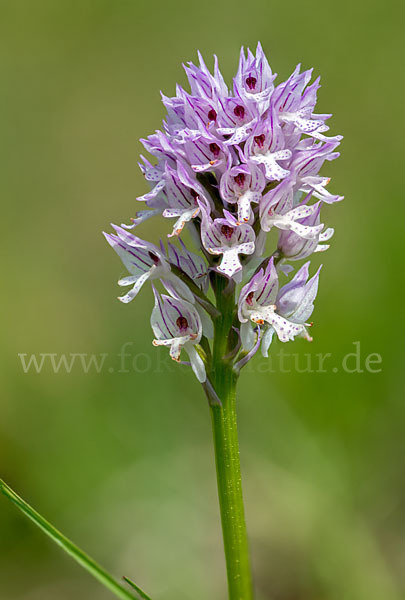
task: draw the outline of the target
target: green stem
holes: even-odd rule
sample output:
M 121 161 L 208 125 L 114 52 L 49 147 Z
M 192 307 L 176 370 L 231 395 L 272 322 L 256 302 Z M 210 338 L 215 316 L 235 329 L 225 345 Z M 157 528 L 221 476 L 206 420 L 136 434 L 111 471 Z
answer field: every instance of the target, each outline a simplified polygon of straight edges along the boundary
M 211 412 L 219 499 L 230 600 L 252 600 L 253 596 L 251 571 L 243 502 L 236 411 L 236 390 L 237 376 L 233 370 L 231 361 L 222 358 L 229 353 L 229 342 L 231 338 L 234 304 L 234 292 L 226 293 L 226 280 L 218 276 L 216 283 L 217 306 L 222 314 L 216 321 L 213 351 L 212 378 L 216 392 L 221 401 L 221 405 L 215 404 L 210 407 Z

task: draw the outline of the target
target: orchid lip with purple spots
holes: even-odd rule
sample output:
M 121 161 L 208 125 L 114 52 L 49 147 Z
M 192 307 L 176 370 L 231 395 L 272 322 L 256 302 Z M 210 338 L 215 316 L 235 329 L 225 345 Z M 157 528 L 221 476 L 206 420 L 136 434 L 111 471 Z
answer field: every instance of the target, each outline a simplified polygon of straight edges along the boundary
M 259 167 L 251 163 L 250 165 L 244 164 L 232 167 L 226 171 L 221 179 L 221 185 L 220 189 L 223 200 L 231 204 L 237 203 L 237 217 L 239 222 L 248 222 L 252 214 L 251 204 L 260 202 L 266 182 L 263 174 Z
M 113 226 L 116 232 L 104 235 L 130 274 L 119 280 L 119 285 L 132 287 L 120 300 L 128 304 L 149 280 L 164 287 L 168 294 L 162 296 L 154 286 L 155 305 L 152 322 L 156 345 L 169 345 L 172 358 L 179 359 L 182 348 L 189 353 L 191 366 L 200 381 L 204 380 L 210 358 L 209 341 L 217 308 L 211 303 L 209 291 L 221 277 L 227 279 L 229 294 L 241 283 L 238 307 L 239 322 L 238 331 L 249 360 L 259 345 L 266 356 L 274 333 L 282 343 L 303 336 L 309 340 L 307 319 L 312 312 L 320 271 L 308 280 L 308 262 L 295 272 L 294 264 L 328 248 L 334 230 L 324 225 L 321 214 L 324 204 L 335 204 L 344 198 L 327 188 L 331 178 L 319 172 L 327 162 L 337 159 L 342 136 L 330 134 L 328 122 L 331 115 L 316 112 L 319 78 L 312 79 L 312 69 L 302 70 L 299 64 L 287 79 L 278 84 L 260 43 L 254 51 L 241 49 L 237 71 L 231 87 L 224 81 L 216 56 L 212 72 L 198 52 L 198 64 L 186 63 L 185 70 L 190 89 L 177 85 L 173 98 L 162 94 L 162 102 L 167 112 L 161 128 L 140 141 L 153 160 L 141 156 L 139 166 L 150 188 L 136 199 L 146 208 L 134 212 L 129 224 Z M 145 226 L 154 234 L 152 223 L 157 216 L 162 234 L 176 242 L 157 245 L 132 234 L 127 230 Z M 291 280 L 279 287 L 279 273 L 291 275 Z M 276 235 L 273 253 L 268 247 Z M 246 364 L 246 356 L 236 363 Z
M 222 255 L 222 259 L 216 270 L 232 278 L 243 269 L 239 258 L 239 254 L 246 255 L 254 254 L 255 246 L 255 235 L 251 226 L 247 224 L 240 224 L 232 214 L 224 209 L 224 218 L 219 218 L 212 220 L 204 206 L 202 206 L 201 240 L 204 247 L 211 255 Z

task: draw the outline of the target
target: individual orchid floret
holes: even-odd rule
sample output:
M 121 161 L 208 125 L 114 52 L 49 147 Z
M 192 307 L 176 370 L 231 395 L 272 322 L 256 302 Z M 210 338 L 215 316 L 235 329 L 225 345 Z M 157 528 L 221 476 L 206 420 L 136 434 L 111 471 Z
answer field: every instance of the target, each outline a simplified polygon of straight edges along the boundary
M 291 230 L 287 230 L 281 231 L 278 242 L 278 250 L 282 258 L 287 258 L 291 260 L 301 260 L 306 258 L 314 252 L 319 252 L 327 250 L 330 246 L 324 243 L 332 237 L 334 232 L 333 228 L 327 228 L 326 230 L 318 232 L 314 239 L 306 239 Z M 308 216 L 298 220 L 298 224 L 307 227 L 315 227 L 320 226 L 320 216 L 321 202 L 317 202 L 315 211 Z
M 201 97 L 188 94 L 181 86 L 176 85 L 176 97 L 172 98 L 168 98 L 162 95 L 162 100 L 168 111 L 167 120 L 163 123 L 166 133 L 178 139 L 178 141 L 184 141 L 196 139 L 208 131 L 216 129 L 218 114 L 218 102 Z
M 164 130 L 168 136 L 175 136 L 180 135 L 183 130 L 188 127 L 185 116 L 185 98 L 186 92 L 178 85 L 176 85 L 176 96 L 171 98 L 166 96 L 161 91 L 161 99 L 167 111 L 166 119 L 163 122 Z M 195 127 L 190 127 L 193 129 L 198 129 L 197 120 L 196 118 L 194 122 Z
M 323 224 L 309 225 L 302 223 L 302 219 L 311 215 L 317 211 L 318 204 L 308 205 L 307 203 L 311 196 L 309 193 L 300 204 L 294 207 L 294 201 L 293 186 L 290 181 L 286 179 L 273 189 L 268 192 L 262 199 L 260 203 L 260 217 L 262 230 L 268 232 L 273 227 L 283 230 L 292 231 L 302 238 L 307 239 L 317 239 L 324 226 Z
M 138 163 L 139 166 L 145 178 L 150 184 L 152 188 L 149 192 L 143 195 L 138 197 L 137 199 L 143 201 L 148 201 L 156 197 L 165 186 L 165 173 L 166 161 L 160 162 L 156 165 L 152 165 L 145 157 L 141 155 L 140 157 L 142 161 Z
M 224 218 L 219 218 L 212 220 L 206 207 L 201 204 L 201 213 L 202 217 L 201 230 L 201 238 L 203 246 L 210 254 L 217 255 L 222 255 L 221 263 L 217 266 L 217 270 L 229 277 L 233 277 L 242 270 L 242 265 L 239 258 L 239 254 L 249 255 L 254 253 L 255 247 L 255 234 L 253 228 L 247 224 L 239 224 L 232 214 L 224 209 Z
M 133 235 L 120 227 L 113 225 L 117 235 L 104 233 L 105 238 L 118 255 L 131 275 L 123 278 L 118 281 L 118 285 L 123 286 L 134 285 L 129 292 L 118 298 L 121 302 L 128 303 L 134 299 L 146 281 L 156 279 L 161 279 L 163 284 L 170 286 L 174 283 L 179 294 L 190 302 L 194 302 L 194 296 L 187 286 L 181 280 L 181 279 L 172 273 L 168 262 L 162 251 L 156 246 Z
M 280 161 L 285 161 L 291 158 L 292 154 L 291 150 L 285 148 L 285 142 L 281 126 L 276 114 L 271 110 L 265 121 L 258 124 L 255 128 L 252 134 L 247 140 L 244 150 L 244 154 L 248 162 L 252 161 L 259 165 L 263 165 L 266 178 L 270 181 L 278 181 L 283 179 L 289 175 L 290 171 L 277 163 Z
M 186 351 L 189 357 L 192 368 L 196 376 L 201 383 L 205 382 L 206 378 L 206 372 L 204 363 L 194 346 L 200 342 L 202 335 L 202 326 L 200 317 L 194 306 L 186 301 L 175 298 L 165 295 L 160 296 L 154 287 L 155 304 L 151 316 L 151 324 L 155 337 L 152 345 L 159 346 L 161 345 L 170 347 L 170 355 L 173 360 L 180 362 L 180 356 L 182 348 Z
M 330 129 L 324 122 L 332 115 L 327 115 L 323 114 L 317 115 L 313 113 L 316 102 L 316 93 L 319 88 L 319 78 L 310 86 L 306 89 L 312 75 L 312 69 L 311 69 L 300 74 L 300 65 L 297 65 L 296 69 L 287 81 L 278 85 L 271 99 L 271 103 L 282 122 L 288 126 L 290 125 L 296 128 L 298 134 L 297 141 L 302 133 L 317 139 L 325 141 L 340 141 L 343 136 L 327 137 L 322 134 Z M 285 135 L 291 135 L 292 131 L 286 132 Z
M 206 201 L 203 189 L 197 181 L 194 175 L 189 173 L 186 166 L 179 162 L 177 162 L 177 169 L 173 169 L 168 165 L 166 166 L 165 179 L 165 187 L 163 191 L 166 201 L 167 208 L 164 209 L 163 216 L 167 218 L 177 217 L 173 230 L 169 237 L 178 236 L 182 231 L 186 223 L 197 216 L 200 211 L 198 199 Z
M 295 189 L 305 192 L 312 191 L 315 197 L 329 204 L 342 200 L 344 196 L 333 195 L 326 190 L 325 186 L 330 182 L 330 178 L 324 177 L 317 175 L 325 160 L 331 161 L 339 157 L 339 152 L 334 152 L 335 148 L 340 144 L 337 142 L 328 142 L 326 143 L 318 143 L 309 148 L 298 152 L 292 161 L 290 167 L 292 173 L 295 179 Z
M 209 132 L 215 134 L 218 124 L 218 113 L 221 109 L 221 105 L 216 101 L 207 100 L 203 98 L 192 96 L 185 94 L 185 117 L 188 129 L 192 129 L 188 123 L 195 119 L 199 131 L 199 135 Z
M 204 61 L 202 55 L 198 51 L 199 66 L 195 66 L 192 62 L 188 62 L 186 67 L 184 66 L 188 80 L 190 84 L 191 90 L 193 96 L 201 97 L 215 102 L 218 98 L 228 96 L 228 88 L 219 69 L 217 57 L 214 54 L 214 74 L 211 74 Z
M 262 197 L 262 193 L 266 183 L 264 176 L 259 167 L 253 165 L 241 164 L 230 169 L 222 176 L 220 184 L 220 190 L 222 199 L 231 204 L 237 203 L 238 207 L 238 222 L 248 222 L 252 214 L 251 203 L 258 203 Z
M 246 140 L 258 122 L 260 117 L 260 113 L 255 105 L 247 105 L 240 97 L 236 96 L 235 98 L 230 97 L 221 102 L 222 111 L 220 117 L 220 126 L 216 128 L 217 133 L 223 136 L 228 136 L 224 143 L 227 145 L 235 145 L 240 144 Z
M 165 162 L 152 165 L 146 158 L 141 155 L 142 162 L 138 163 L 141 170 L 145 178 L 151 186 L 151 190 L 142 196 L 137 197 L 137 201 L 142 201 L 146 203 L 148 209 L 136 212 L 136 217 L 131 219 L 131 225 L 124 224 L 121 226 L 127 229 L 132 229 L 153 216 L 161 215 L 167 206 L 167 202 L 164 195 L 161 193 L 165 186 Z
M 280 341 L 286 342 L 300 336 L 312 341 L 306 329 L 310 324 L 305 322 L 313 312 L 313 301 L 316 297 L 319 274 L 319 270 L 313 278 L 308 281 L 308 262 L 299 270 L 292 280 L 279 290 L 278 274 L 272 257 L 264 272 L 262 268 L 241 291 L 238 306 L 238 314 L 241 324 L 241 337 L 246 349 L 250 350 L 252 338 L 250 322 L 260 325 L 268 325 L 262 340 L 262 354 L 266 356 L 275 330 Z
M 316 103 L 316 93 L 319 88 L 319 79 L 315 81 L 310 92 L 312 102 L 308 102 L 309 97 L 304 101 L 303 94 L 305 89 L 312 77 L 312 69 L 300 73 L 301 67 L 299 63 L 286 81 L 282 82 L 275 88 L 271 101 L 272 106 L 284 121 L 284 115 L 294 113 L 304 108 L 312 113 Z
M 267 60 L 260 43 L 257 44 L 256 56 L 248 49 L 246 57 L 244 48 L 241 49 L 239 65 L 238 71 L 234 80 L 234 93 L 248 103 L 253 103 L 257 105 L 261 115 L 265 112 L 269 105 L 271 95 L 274 89 L 273 82 L 276 76 L 272 71 Z
M 320 266 L 314 276 L 309 279 L 309 267 L 310 263 L 309 261 L 300 268 L 292 279 L 282 287 L 277 296 L 276 300 L 277 312 L 291 322 L 300 325 L 302 329 L 299 335 L 312 342 L 312 340 L 305 328 L 312 326 L 312 323 L 306 323 L 314 309 L 314 301 L 318 292 L 319 274 L 322 266 Z M 277 328 L 275 328 L 278 336 Z
M 121 224 L 122 227 L 126 229 L 133 229 L 146 221 L 151 218 L 162 214 L 166 207 L 165 199 L 159 196 L 153 200 L 146 202 L 149 209 L 138 211 L 136 211 L 135 216 L 130 218 L 130 224 Z
M 180 249 L 168 242 L 168 258 L 170 263 L 176 266 L 190 277 L 195 284 L 199 286 L 201 290 L 205 293 L 207 292 L 209 283 L 208 276 L 207 264 L 203 257 L 196 254 L 187 249 L 187 247 L 179 237 Z
M 179 144 L 180 148 L 184 155 L 184 160 L 191 165 L 192 169 L 197 173 L 212 171 L 220 175 L 225 171 L 230 160 L 230 155 L 235 153 L 226 146 L 226 145 L 217 138 L 209 137 L 207 133 L 196 139 L 187 141 L 183 144 Z
M 335 202 L 341 201 L 344 197 L 343 196 L 331 194 L 325 187 L 330 181 L 330 177 L 312 176 L 305 176 L 301 177 L 300 190 L 304 192 L 308 192 L 312 191 L 314 197 L 319 199 L 326 203 L 331 204 Z
M 190 96 L 181 86 L 176 85 L 176 97 L 172 98 L 168 98 L 162 94 L 162 100 L 168 112 L 164 127 L 167 134 L 184 141 L 188 139 L 195 139 L 199 137 L 206 127 L 211 126 L 211 121 L 212 117 L 216 117 L 216 112 L 212 107 L 212 103 L 202 98 Z
M 171 166 L 175 166 L 176 161 L 178 157 L 178 154 L 175 147 L 167 136 L 161 131 L 157 130 L 156 132 L 145 139 L 140 140 L 147 151 L 158 159 L 159 163 L 168 162 Z

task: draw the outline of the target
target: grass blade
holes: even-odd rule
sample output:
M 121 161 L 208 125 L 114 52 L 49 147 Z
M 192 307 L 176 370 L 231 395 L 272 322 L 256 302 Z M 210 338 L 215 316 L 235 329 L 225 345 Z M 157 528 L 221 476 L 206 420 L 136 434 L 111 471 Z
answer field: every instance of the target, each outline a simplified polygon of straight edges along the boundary
M 136 600 L 134 595 L 120 584 L 97 563 L 60 532 L 27 503 L 7 485 L 4 481 L 0 479 L 0 491 L 48 536 L 78 563 L 84 568 L 103 585 L 111 591 L 118 598 L 122 600 Z M 129 582 L 143 599 L 151 600 L 135 585 Z
M 151 598 L 140 588 L 131 580 L 128 577 L 124 576 L 123 578 L 132 588 L 136 590 L 136 591 L 143 600 L 151 600 Z

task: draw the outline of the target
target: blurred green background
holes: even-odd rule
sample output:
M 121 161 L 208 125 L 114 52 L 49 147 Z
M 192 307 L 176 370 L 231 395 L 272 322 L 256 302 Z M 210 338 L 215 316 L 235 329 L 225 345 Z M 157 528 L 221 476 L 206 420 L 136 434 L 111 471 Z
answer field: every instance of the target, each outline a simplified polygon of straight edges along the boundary
M 259 38 L 280 81 L 288 76 L 298 61 L 322 75 L 318 112 L 333 112 L 332 133 L 343 133 L 342 158 L 323 170 L 334 177 L 329 189 L 345 195 L 346 201 L 325 211 L 327 224 L 337 228 L 331 249 L 322 256 L 324 265 L 315 313 L 312 346 L 300 340 L 284 349 L 298 354 L 301 370 L 320 353 L 332 353 L 323 373 L 281 372 L 279 361 L 259 359 L 241 377 L 239 400 L 240 433 L 246 506 L 258 600 L 396 600 L 405 597 L 405 526 L 403 343 L 398 331 L 402 303 L 403 201 L 399 183 L 403 166 L 403 5 L 396 2 L 271 1 L 206 3 L 121 0 L 1 0 L 0 5 L 0 100 L 3 287 L 0 422 L 0 475 L 44 515 L 115 574 L 130 576 L 157 600 L 225 598 L 226 593 L 209 415 L 204 397 L 190 371 L 171 362 L 164 349 L 152 349 L 149 320 L 152 298 L 148 288 L 129 307 L 116 302 L 118 277 L 125 271 L 100 234 L 112 222 L 126 222 L 138 207 L 134 198 L 147 190 L 136 161 L 142 146 L 137 141 L 159 127 L 164 114 L 158 90 L 173 95 L 176 81 L 186 83 L 180 63 L 194 59 L 199 48 L 209 63 L 214 52 L 229 83 L 236 69 L 240 44 L 255 46 Z M 113 597 L 40 533 L 4 498 L 0 498 L 0 596 L 1 600 L 106 599 Z M 53 373 L 49 362 L 40 373 L 24 373 L 18 353 L 108 353 L 103 371 L 85 373 L 77 364 L 70 372 Z M 341 362 L 359 340 L 363 372 L 343 373 Z M 370 374 L 363 367 L 370 353 L 382 355 L 382 372 Z M 166 222 L 158 232 L 150 221 L 139 234 L 156 239 L 170 230 Z M 118 355 L 127 342 L 124 370 Z

